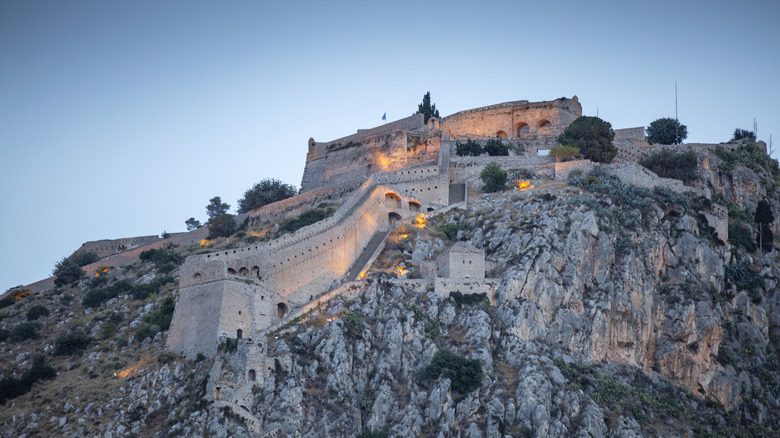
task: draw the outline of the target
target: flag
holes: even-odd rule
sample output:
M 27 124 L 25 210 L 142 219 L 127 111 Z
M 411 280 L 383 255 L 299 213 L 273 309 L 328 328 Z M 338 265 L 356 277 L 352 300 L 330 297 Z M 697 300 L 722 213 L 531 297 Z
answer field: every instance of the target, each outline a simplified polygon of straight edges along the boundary
M 386 112 L 385 112 L 382 117 L 382 120 L 385 121 L 386 119 Z

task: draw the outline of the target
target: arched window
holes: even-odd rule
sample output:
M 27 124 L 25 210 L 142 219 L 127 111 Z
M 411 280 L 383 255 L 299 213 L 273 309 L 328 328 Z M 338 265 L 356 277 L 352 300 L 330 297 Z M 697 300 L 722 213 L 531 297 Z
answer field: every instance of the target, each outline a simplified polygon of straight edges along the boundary
M 251 269 L 252 276 L 254 276 L 258 278 L 259 280 L 260 276 L 260 268 L 257 266 L 253 266 Z
M 243 334 L 243 330 L 242 329 L 238 329 L 237 332 L 237 339 L 242 339 Z
M 201 278 L 201 274 L 196 272 L 193 277 L 194 279 L 199 281 Z
M 246 267 L 241 267 L 238 272 L 238 274 L 243 276 L 247 276 L 248 271 Z
M 414 212 L 418 212 L 421 211 L 421 204 L 417 202 L 413 201 L 409 201 L 409 210 Z
M 509 137 L 508 136 L 506 132 L 502 130 L 500 130 L 496 133 L 496 137 L 504 139 Z
M 228 268 L 228 274 L 236 275 L 234 274 L 236 274 L 236 270 L 232 268 Z
M 256 379 L 256 373 L 254 369 L 250 369 L 248 372 L 248 380 L 251 381 L 255 381 Z

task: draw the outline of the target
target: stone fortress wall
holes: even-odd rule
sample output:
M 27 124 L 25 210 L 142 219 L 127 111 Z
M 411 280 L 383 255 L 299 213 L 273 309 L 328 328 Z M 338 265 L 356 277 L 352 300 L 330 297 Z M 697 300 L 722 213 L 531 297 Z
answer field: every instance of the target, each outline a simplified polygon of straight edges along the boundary
M 164 240 L 161 236 L 153 235 L 151 236 L 144 236 L 127 238 L 113 239 L 107 239 L 87 242 L 81 245 L 82 246 L 73 253 L 78 254 L 92 251 L 96 253 L 101 259 L 112 255 L 117 254 Z
M 247 213 L 249 221 L 277 220 L 304 210 L 326 199 L 344 201 L 331 217 L 269 242 L 246 247 L 189 257 L 181 269 L 180 294 L 168 339 L 169 348 L 193 356 L 199 353 L 214 356 L 218 337 L 256 337 L 331 296 L 337 291 L 344 293 L 345 289 L 337 287 L 351 266 L 365 250 L 376 233 L 386 233 L 396 221 L 430 211 L 443 211 L 449 201 L 450 185 L 475 179 L 487 163 L 497 161 L 506 170 L 527 168 L 556 179 L 566 179 L 572 170 L 588 171 L 594 164 L 587 160 L 556 163 L 551 156 L 539 156 L 537 151 L 555 143 L 555 137 L 582 113 L 577 98 L 538 103 L 512 102 L 461 112 L 423 125 L 421 116 L 408 118 L 326 143 L 310 142 L 302 185 L 302 195 Z M 483 139 L 499 136 L 525 145 L 526 154 L 503 157 L 455 157 L 455 143 L 467 138 Z M 440 276 L 424 283 L 443 295 L 456 290 L 466 293 L 487 293 L 493 300 L 495 281 Z M 677 181 L 663 179 L 641 167 L 616 164 L 610 167 L 621 179 L 635 178 L 631 183 L 651 187 L 663 186 L 678 191 L 693 190 Z M 647 150 L 643 127 L 616 131 L 616 142 L 620 149 Z

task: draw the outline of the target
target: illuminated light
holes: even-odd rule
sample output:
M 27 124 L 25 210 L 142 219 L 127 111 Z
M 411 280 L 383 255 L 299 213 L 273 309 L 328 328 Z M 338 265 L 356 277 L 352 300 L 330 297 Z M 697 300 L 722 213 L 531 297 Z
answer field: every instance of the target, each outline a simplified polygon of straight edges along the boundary
M 31 294 L 32 292 L 31 290 L 27 289 L 19 291 L 17 291 L 14 295 L 14 300 L 19 300 L 26 296 Z
M 112 268 L 108 266 L 99 266 L 95 273 L 96 278 L 97 276 L 98 278 L 101 274 L 105 274 L 109 272 Z
M 205 246 L 210 244 L 212 242 L 208 241 L 210 240 L 204 239 L 199 242 L 200 247 L 201 246 Z
M 517 189 L 520 191 L 524 191 L 533 188 L 533 187 L 529 181 L 524 180 L 522 181 L 520 181 L 517 185 Z
M 418 214 L 415 220 L 416 221 L 416 225 L 420 228 L 425 228 L 426 223 L 426 219 L 425 214 L 421 213 L 422 214 Z
M 357 279 L 360 280 L 366 278 L 367 274 L 368 273 L 364 270 L 363 272 L 362 270 Z
M 401 234 L 399 237 L 402 239 L 406 239 L 408 236 L 408 234 Z
M 249 231 L 247 234 L 254 237 L 264 237 L 268 232 L 268 230 L 264 230 L 262 231 Z
M 408 270 L 404 268 L 401 266 L 397 266 L 395 270 L 399 277 L 402 277 L 406 275 L 408 271 Z
M 130 367 L 130 368 L 120 371 L 119 373 L 115 373 L 115 375 L 119 378 L 123 378 L 127 376 L 136 370 L 136 367 Z
M 393 160 L 382 154 L 381 153 L 378 157 L 378 163 L 381 168 L 385 171 L 388 171 L 390 168 L 390 164 L 392 164 Z

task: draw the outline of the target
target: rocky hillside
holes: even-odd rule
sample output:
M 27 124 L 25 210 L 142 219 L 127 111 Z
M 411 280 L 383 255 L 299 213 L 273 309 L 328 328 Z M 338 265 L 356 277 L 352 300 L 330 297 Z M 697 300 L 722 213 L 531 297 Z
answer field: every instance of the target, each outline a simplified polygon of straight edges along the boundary
M 774 181 L 778 167 L 751 159 L 748 153 L 711 158 L 699 182 L 719 193 L 715 197 L 729 208 L 731 238 L 728 244 L 718 240 L 702 214 L 713 209 L 709 199 L 634 188 L 604 173 L 573 177 L 571 184 L 534 182 L 534 190 L 487 195 L 467 206 L 430 219 L 425 230 L 410 227 L 386 248 L 356 299 L 332 299 L 324 309 L 268 337 L 269 352 L 275 365 L 266 379 L 259 379 L 246 413 L 218 406 L 206 393 L 211 360 L 188 361 L 163 351 L 164 339 L 172 310 L 179 262 L 198 248 L 176 248 L 148 254 L 142 262 L 38 294 L 13 293 L 0 310 L 1 436 L 138 436 L 483 437 L 780 436 L 780 375 L 778 361 L 780 251 L 762 253 L 750 244 L 756 225 L 751 212 L 764 194 L 780 218 Z M 498 279 L 496 306 L 476 295 L 437 296 L 431 288 L 405 286 L 393 280 L 399 271 L 418 278 L 420 261 L 431 261 L 457 239 L 486 250 L 489 276 Z M 226 376 L 244 347 L 220 349 Z M 746 187 L 740 181 L 757 181 L 759 189 Z

